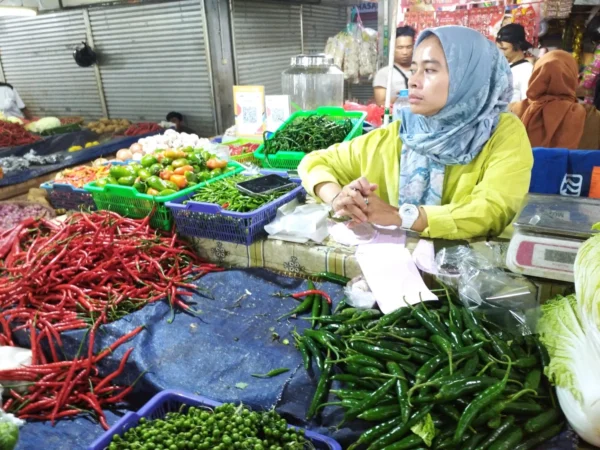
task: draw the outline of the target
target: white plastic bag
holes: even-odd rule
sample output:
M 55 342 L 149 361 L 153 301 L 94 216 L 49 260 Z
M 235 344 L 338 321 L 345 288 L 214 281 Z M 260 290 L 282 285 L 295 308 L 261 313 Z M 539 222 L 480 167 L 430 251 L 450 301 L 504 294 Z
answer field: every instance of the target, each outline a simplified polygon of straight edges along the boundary
M 329 213 L 330 207 L 322 204 L 308 204 L 300 205 L 297 199 L 278 209 L 275 219 L 269 224 L 265 226 L 265 230 L 269 234 L 269 238 L 302 243 L 306 243 L 310 240 L 320 243 L 328 236 L 327 219 Z
M 9 370 L 16 369 L 20 367 L 30 365 L 32 360 L 31 350 L 23 348 L 10 346 L 0 346 L 0 370 Z M 13 380 L 9 381 L 4 380 L 0 380 L 0 387 L 12 387 L 23 392 L 24 388 L 17 388 L 18 385 L 23 384 L 23 382 Z
M 345 302 L 353 307 L 361 309 L 370 309 L 374 307 L 376 303 L 375 297 L 371 291 L 367 282 L 362 275 L 352 279 L 346 286 L 344 291 L 347 298 L 346 298 Z

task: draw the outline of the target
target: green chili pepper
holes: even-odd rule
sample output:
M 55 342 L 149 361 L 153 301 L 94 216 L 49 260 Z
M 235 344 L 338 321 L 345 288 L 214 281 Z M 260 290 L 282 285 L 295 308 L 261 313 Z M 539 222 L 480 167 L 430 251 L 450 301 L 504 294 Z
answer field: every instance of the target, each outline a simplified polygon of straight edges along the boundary
M 381 421 L 388 420 L 397 416 L 399 412 L 398 404 L 392 404 L 394 405 L 381 406 L 377 406 L 367 410 L 358 415 L 358 418 L 363 420 L 370 421 Z M 357 407 L 357 405 L 353 407 Z
M 331 272 L 322 272 L 312 275 L 322 279 L 326 280 L 345 286 L 350 280 L 351 279 Z
M 319 295 L 314 295 L 313 298 L 312 306 L 312 310 L 311 317 L 312 315 L 311 327 L 314 329 L 318 322 L 321 310 L 321 298 L 323 298 Z
M 497 440 L 502 434 L 511 429 L 515 421 L 514 416 L 508 416 L 505 420 L 481 442 L 474 450 L 485 450 Z
M 530 450 L 535 448 L 560 433 L 563 427 L 564 427 L 564 423 L 559 423 L 548 428 L 530 437 L 524 442 L 520 444 L 512 450 Z
M 395 381 L 397 398 L 400 410 L 400 415 L 404 424 L 408 421 L 410 414 L 410 404 L 408 398 L 408 382 L 404 372 L 397 362 L 389 361 L 386 365 L 389 372 L 397 377 Z
M 525 380 L 524 387 L 524 388 L 529 389 L 531 389 L 537 391 L 539 387 L 541 379 L 542 374 L 540 369 L 532 369 L 527 375 Z
M 423 311 L 415 308 L 412 312 L 412 316 L 424 327 L 433 335 L 440 335 L 448 340 L 450 339 L 447 333 L 444 329 L 440 322 Z
M 307 336 L 303 336 L 303 340 L 312 357 L 315 361 L 319 369 L 322 370 L 324 366 L 324 359 L 322 354 L 317 345 L 311 338 Z
M 318 406 L 322 403 L 325 398 L 327 397 L 330 373 L 332 368 L 332 364 L 328 361 L 325 361 L 323 369 L 321 372 L 315 393 L 310 406 L 307 414 L 306 419 L 309 420 L 316 414 Z
M 305 370 L 309 370 L 309 369 L 311 365 L 311 357 L 308 349 L 303 339 L 300 339 L 296 341 L 296 345 L 301 354 L 302 357 Z
M 501 395 L 505 388 L 507 383 L 511 367 L 510 361 L 503 379 L 499 382 L 489 387 L 477 395 L 473 401 L 466 407 L 457 426 L 454 437 L 456 443 L 460 442 L 465 432 L 480 411 L 491 403 Z
M 374 441 L 387 434 L 391 430 L 397 426 L 402 424 L 400 417 L 396 417 L 380 424 L 379 424 L 363 433 L 361 435 L 357 441 L 348 448 L 348 450 L 353 450 L 357 447 L 369 444 Z
M 301 314 L 310 310 L 312 307 L 315 295 L 307 295 L 303 301 L 295 308 L 291 311 L 281 316 L 277 319 L 278 321 L 284 318 L 297 314 Z
M 509 430 L 497 438 L 499 439 L 489 447 L 489 450 L 510 450 L 514 449 L 515 445 L 519 444 L 523 438 L 524 434 L 522 430 L 518 428 L 513 430 Z
M 356 407 L 351 409 L 344 414 L 344 419 L 342 423 L 353 419 L 363 412 L 377 405 L 378 403 L 387 393 L 395 384 L 396 379 L 392 378 L 387 381 L 375 391 L 367 397 Z
M 364 388 L 373 390 L 374 384 L 372 381 L 363 379 L 354 375 L 348 374 L 336 374 L 331 377 L 332 380 L 347 383 L 353 383 Z
M 357 341 L 353 341 L 348 345 L 354 350 L 364 354 L 378 358 L 386 359 L 394 361 L 404 361 L 409 359 L 409 356 L 404 355 L 394 351 L 386 349 L 382 347 L 361 342 Z
M 428 405 L 421 408 L 411 416 L 408 422 L 396 426 L 388 432 L 379 438 L 369 446 L 369 450 L 381 450 L 394 443 L 405 436 L 405 434 L 409 432 L 412 427 L 420 422 L 426 415 L 430 413 L 432 409 L 432 405 Z
M 289 372 L 290 369 L 286 368 L 277 368 L 279 369 L 274 369 L 265 374 L 251 374 L 252 377 L 261 378 L 270 378 L 284 373 Z
M 488 340 L 476 318 L 475 314 L 467 308 L 463 308 L 461 309 L 463 319 L 466 326 L 471 332 L 472 336 L 476 339 L 482 342 L 488 342 Z
M 560 421 L 562 415 L 560 411 L 556 409 L 551 409 L 544 412 L 537 416 L 530 419 L 525 423 L 524 428 L 526 432 L 531 434 L 540 432 L 550 426 Z
M 499 379 L 488 377 L 469 377 L 446 383 L 442 386 L 434 398 L 441 401 L 450 401 L 464 396 L 470 394 L 481 391 L 499 382 Z
M 466 442 L 464 447 L 460 450 L 474 450 L 479 443 L 485 438 L 485 435 L 481 434 L 476 434 L 472 436 L 471 436 L 467 442 Z

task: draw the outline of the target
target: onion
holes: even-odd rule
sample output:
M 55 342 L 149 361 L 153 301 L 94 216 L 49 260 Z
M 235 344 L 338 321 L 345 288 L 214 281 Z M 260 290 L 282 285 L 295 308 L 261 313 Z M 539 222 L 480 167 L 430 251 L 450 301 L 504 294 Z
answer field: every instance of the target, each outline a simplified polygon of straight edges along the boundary
M 99 167 L 109 162 L 108 161 L 108 160 L 104 158 L 99 158 L 93 162 L 92 166 L 95 167 Z
M 132 158 L 135 161 L 141 161 L 144 155 L 141 153 L 133 153 Z
M 134 153 L 141 153 L 143 150 L 142 144 L 138 143 L 135 143 L 131 145 L 129 149 Z
M 131 159 L 133 155 L 131 150 L 129 149 L 121 149 L 117 152 L 116 157 L 117 159 L 121 161 L 125 161 Z

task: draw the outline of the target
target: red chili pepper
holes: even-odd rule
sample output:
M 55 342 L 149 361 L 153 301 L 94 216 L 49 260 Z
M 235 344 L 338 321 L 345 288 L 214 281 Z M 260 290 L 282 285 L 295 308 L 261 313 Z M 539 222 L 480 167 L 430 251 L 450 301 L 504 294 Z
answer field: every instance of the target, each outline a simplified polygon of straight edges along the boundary
M 308 295 L 320 295 L 324 297 L 330 305 L 332 301 L 329 295 L 323 291 L 319 290 L 308 290 L 306 291 L 305 291 L 293 294 L 290 296 L 296 299 L 307 296 Z

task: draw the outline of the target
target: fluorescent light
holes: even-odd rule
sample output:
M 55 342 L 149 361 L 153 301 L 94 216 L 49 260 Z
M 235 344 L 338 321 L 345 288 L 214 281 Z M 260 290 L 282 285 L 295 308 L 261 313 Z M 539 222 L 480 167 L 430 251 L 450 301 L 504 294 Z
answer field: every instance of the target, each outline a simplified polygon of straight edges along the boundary
M 0 16 L 12 16 L 29 17 L 36 16 L 38 12 L 36 8 L 18 7 L 0 6 Z

